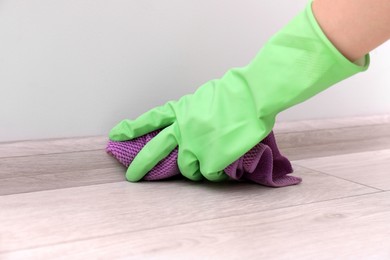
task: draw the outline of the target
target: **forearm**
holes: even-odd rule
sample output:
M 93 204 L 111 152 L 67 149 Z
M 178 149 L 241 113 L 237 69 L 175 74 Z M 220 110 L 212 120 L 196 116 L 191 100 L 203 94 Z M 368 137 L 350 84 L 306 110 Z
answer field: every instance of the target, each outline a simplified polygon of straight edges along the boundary
M 379 46 L 390 38 L 390 0 L 315 0 L 312 6 L 313 12 L 320 26 L 329 39 L 342 54 L 351 61 L 355 61 L 362 57 L 367 53 Z

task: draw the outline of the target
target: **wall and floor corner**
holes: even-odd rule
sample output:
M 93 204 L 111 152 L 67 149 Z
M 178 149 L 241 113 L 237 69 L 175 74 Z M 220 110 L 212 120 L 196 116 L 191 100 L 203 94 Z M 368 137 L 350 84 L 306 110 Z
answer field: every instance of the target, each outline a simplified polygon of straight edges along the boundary
M 1 0 L 0 8 L 0 142 L 18 140 L 81 136 L 104 135 L 118 122 L 125 118 L 133 118 L 153 107 L 194 91 L 204 82 L 221 76 L 228 68 L 246 65 L 267 40 L 305 6 L 306 0 L 290 2 L 285 0 L 265 1 L 248 0 L 223 2 L 215 0 L 199 1 L 185 1 L 173 0 L 161 1 L 90 1 L 51 1 Z M 390 114 L 390 78 L 388 73 L 390 53 L 389 42 L 371 53 L 372 62 L 368 71 L 342 82 L 311 99 L 280 114 L 277 120 L 284 121 Z

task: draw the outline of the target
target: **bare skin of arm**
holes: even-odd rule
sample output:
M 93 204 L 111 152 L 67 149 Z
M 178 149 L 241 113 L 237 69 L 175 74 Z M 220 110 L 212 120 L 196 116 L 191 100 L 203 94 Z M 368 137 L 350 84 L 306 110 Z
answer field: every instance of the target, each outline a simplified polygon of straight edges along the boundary
M 328 38 L 343 55 L 351 61 L 355 61 L 362 57 L 369 52 L 385 42 L 390 38 L 390 0 L 313 0 L 312 9 L 317 21 Z

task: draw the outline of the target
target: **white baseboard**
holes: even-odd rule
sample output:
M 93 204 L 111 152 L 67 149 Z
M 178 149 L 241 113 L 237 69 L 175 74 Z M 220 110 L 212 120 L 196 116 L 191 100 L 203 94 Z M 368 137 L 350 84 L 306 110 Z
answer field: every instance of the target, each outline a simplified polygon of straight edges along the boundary
M 297 121 L 293 121 L 281 122 L 277 121 L 274 127 L 274 133 L 283 133 L 298 132 L 316 130 L 343 128 L 362 126 L 384 124 L 390 124 L 390 114 L 386 114 L 384 115 L 375 115 L 371 116 L 351 117 L 341 118 L 323 119 L 307 120 Z

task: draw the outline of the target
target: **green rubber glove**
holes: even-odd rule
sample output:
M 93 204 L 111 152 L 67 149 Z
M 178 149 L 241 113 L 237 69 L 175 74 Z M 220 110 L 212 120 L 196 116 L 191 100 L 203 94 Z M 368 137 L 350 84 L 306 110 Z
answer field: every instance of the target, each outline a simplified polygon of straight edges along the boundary
M 309 2 L 305 9 L 292 20 L 266 43 L 253 60 L 246 67 L 230 69 L 221 79 L 212 80 L 199 87 L 195 93 L 184 96 L 177 101 L 170 101 L 143 114 L 134 120 L 123 120 L 110 131 L 109 138 L 115 141 L 123 141 L 135 138 L 157 129 L 165 128 L 141 150 L 127 170 L 126 177 L 129 181 L 138 181 L 160 161 L 168 155 L 175 147 L 179 146 L 178 165 L 182 175 L 192 180 L 200 180 L 204 177 L 212 181 L 220 181 L 228 178 L 222 170 L 248 151 L 267 136 L 274 126 L 276 114 L 311 97 L 338 82 L 368 68 L 369 62 L 369 53 L 365 57 L 364 65 L 360 66 L 348 60 L 335 48 L 322 31 L 315 19 L 311 7 L 312 1 Z

